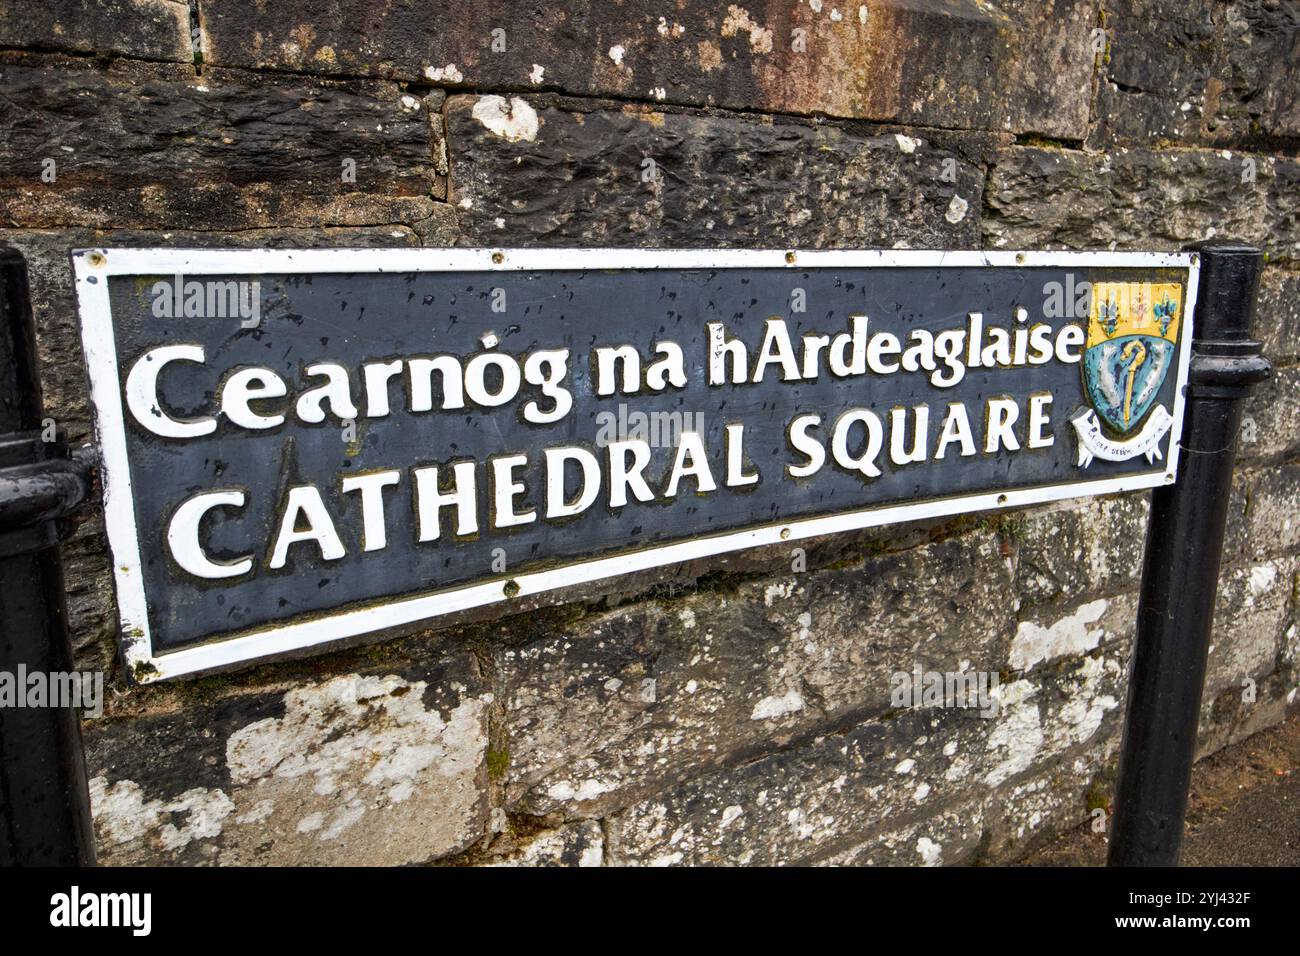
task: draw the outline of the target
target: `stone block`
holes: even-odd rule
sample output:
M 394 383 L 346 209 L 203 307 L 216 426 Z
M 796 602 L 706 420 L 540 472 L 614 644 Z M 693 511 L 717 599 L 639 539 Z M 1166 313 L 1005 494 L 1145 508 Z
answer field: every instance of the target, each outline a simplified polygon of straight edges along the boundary
M 1008 540 L 1008 556 L 1015 564 L 1017 586 L 1023 601 L 1022 616 L 1045 613 L 1037 607 L 1046 604 L 1074 605 L 1085 598 L 1136 591 L 1140 583 L 1148 513 L 1148 495 L 1131 493 L 1116 496 L 1068 501 L 1001 520 Z
M 0 221 L 9 226 L 231 230 L 265 227 L 354 226 L 413 223 L 430 215 L 443 186 L 434 169 L 434 148 L 427 111 L 419 98 L 405 94 L 394 84 L 375 81 L 344 83 L 293 77 L 255 77 L 239 72 L 207 69 L 200 78 L 179 68 L 119 61 L 100 71 L 75 62 L 54 69 L 48 58 L 12 57 L 0 66 L 0 95 L 23 106 L 0 114 L 0 166 L 5 170 L 0 201 Z
M 996 6 L 971 0 L 874 0 L 844 5 L 753 0 L 735 5 L 683 0 L 669 7 L 636 0 L 616 4 L 588 2 L 526 6 L 495 0 L 467 4 L 345 0 L 325 19 L 308 0 L 289 0 L 253 9 L 239 0 L 201 0 L 207 63 L 309 73 L 374 76 L 490 91 L 530 89 L 675 104 L 868 119 L 940 127 L 1026 132 L 1081 139 L 1087 122 L 1093 60 L 1088 33 L 1097 13 L 1089 0 L 1009 0 Z
M 953 248 L 978 246 L 983 172 L 956 153 L 904 134 L 863 135 L 831 125 L 749 116 L 659 112 L 640 107 L 565 103 L 551 97 L 451 96 L 447 103 L 447 133 L 453 154 L 450 201 L 458 208 L 465 243 L 515 245 L 709 246 L 774 248 L 871 247 Z
M 1300 273 L 1267 268 L 1261 278 L 1253 333 L 1263 344 L 1265 354 L 1276 364 L 1291 364 L 1300 358 Z
M 1215 620 L 1204 694 L 1206 704 L 1226 688 L 1241 689 L 1245 679 L 1259 680 L 1273 671 L 1285 644 L 1285 636 L 1296 620 L 1294 591 L 1300 567 L 1294 554 L 1252 564 L 1225 567 L 1221 572 L 1216 600 Z
M 1300 551 L 1300 464 L 1288 463 L 1254 470 L 1241 470 L 1235 478 L 1225 537 L 1225 563 L 1256 563 L 1268 558 Z
M 1238 461 L 1273 460 L 1295 457 L 1300 451 L 1300 365 L 1279 365 L 1275 363 L 1272 377 L 1257 386 L 1245 405 L 1239 437 L 1237 455 Z
M 483 837 L 488 817 L 486 754 L 491 696 L 472 657 L 463 653 L 417 667 L 380 668 L 227 697 L 206 706 L 192 700 L 181 711 L 88 723 L 85 735 L 92 804 L 101 864 L 338 865 L 394 865 L 417 863 L 465 850 Z
M 1029 249 L 1033 248 L 1179 250 L 1189 243 L 1217 236 L 1258 243 L 1278 262 L 1297 258 L 1296 210 L 1300 195 L 1295 185 L 1297 165 L 1293 161 L 1231 152 L 1187 149 L 1158 151 L 1120 149 L 1109 153 L 1019 146 L 1003 150 L 991 172 L 985 194 L 984 243 L 989 248 Z
M 1117 643 L 1090 657 L 1072 660 L 1032 678 L 1020 678 L 999 685 L 997 714 L 985 720 L 974 710 L 909 708 L 795 745 L 758 759 L 681 782 L 608 818 L 609 851 L 614 862 L 633 864 L 742 864 L 773 865 L 817 862 L 852 850 L 864 862 L 863 844 L 879 845 L 893 834 L 894 847 L 912 848 L 897 854 L 943 862 L 943 844 L 956 842 L 952 858 L 962 860 L 983 837 L 980 813 L 966 816 L 967 826 L 944 829 L 911 828 L 918 822 L 944 819 L 944 810 L 1005 798 L 1009 786 L 1046 777 L 1054 762 L 1083 748 L 1099 746 L 1117 733 L 1125 678 L 1126 644 Z M 879 862 L 889 862 L 893 854 L 876 852 Z
M 0 47 L 123 56 L 151 60 L 191 63 L 193 59 L 189 5 L 181 0 L 47 0 L 37 3 L 10 0 L 0 5 Z
M 780 745 L 859 714 L 887 712 L 895 674 L 914 670 L 997 672 L 1004 667 L 1014 621 L 1008 576 L 995 539 L 985 533 L 868 560 L 849 566 L 742 583 L 733 590 L 706 590 L 675 602 L 643 602 L 583 621 L 559 635 L 497 652 L 498 694 L 503 702 L 510 753 L 506 798 L 517 812 L 597 816 L 690 775 Z

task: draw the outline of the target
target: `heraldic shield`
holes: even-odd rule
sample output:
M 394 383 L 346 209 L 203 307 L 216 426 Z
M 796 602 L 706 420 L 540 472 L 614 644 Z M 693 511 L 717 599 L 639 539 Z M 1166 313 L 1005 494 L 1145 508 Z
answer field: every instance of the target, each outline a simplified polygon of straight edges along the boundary
M 1157 442 L 1173 422 L 1165 407 L 1156 403 L 1161 387 L 1177 360 L 1177 344 L 1182 321 L 1182 287 L 1175 283 L 1097 282 L 1093 286 L 1083 365 L 1084 383 L 1091 410 L 1075 420 L 1081 442 L 1079 463 L 1085 467 L 1095 456 L 1117 461 L 1144 452 L 1151 459 L 1160 457 Z

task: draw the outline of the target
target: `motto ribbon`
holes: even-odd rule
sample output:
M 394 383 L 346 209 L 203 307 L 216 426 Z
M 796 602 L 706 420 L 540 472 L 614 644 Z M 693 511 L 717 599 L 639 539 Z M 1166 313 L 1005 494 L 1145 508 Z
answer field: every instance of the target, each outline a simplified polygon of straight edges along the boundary
M 1157 405 L 1143 428 L 1130 440 L 1122 442 L 1114 441 L 1103 434 L 1099 421 L 1094 410 L 1084 409 L 1070 419 L 1079 436 L 1079 454 L 1077 465 L 1087 468 L 1095 457 L 1110 461 L 1123 461 L 1143 453 L 1151 463 L 1162 457 L 1158 444 L 1173 423 L 1173 418 L 1163 405 Z

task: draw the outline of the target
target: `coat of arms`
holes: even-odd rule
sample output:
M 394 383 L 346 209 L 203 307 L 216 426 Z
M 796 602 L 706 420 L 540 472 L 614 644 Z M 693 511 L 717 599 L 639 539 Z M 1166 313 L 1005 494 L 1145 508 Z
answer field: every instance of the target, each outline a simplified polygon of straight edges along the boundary
M 1071 420 L 1079 436 L 1079 466 L 1087 467 L 1095 457 L 1117 462 L 1142 453 L 1151 461 L 1161 457 L 1158 443 L 1173 423 L 1172 415 L 1157 400 L 1169 370 L 1176 365 L 1179 331 L 1181 327 L 1182 288 L 1176 283 L 1097 282 L 1093 286 L 1085 350 L 1082 365 L 1085 390 L 1091 407 L 1078 412 Z

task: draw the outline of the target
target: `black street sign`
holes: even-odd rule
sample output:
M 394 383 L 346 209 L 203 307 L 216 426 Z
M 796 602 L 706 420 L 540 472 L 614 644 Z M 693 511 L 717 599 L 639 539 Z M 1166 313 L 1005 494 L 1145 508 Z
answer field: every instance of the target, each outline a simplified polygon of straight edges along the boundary
M 904 521 L 1170 484 L 1176 477 L 1198 266 L 1197 253 L 860 252 L 569 250 L 96 250 L 73 253 L 126 658 L 136 680 L 155 680 L 275 655 L 520 596 L 731 550 Z

